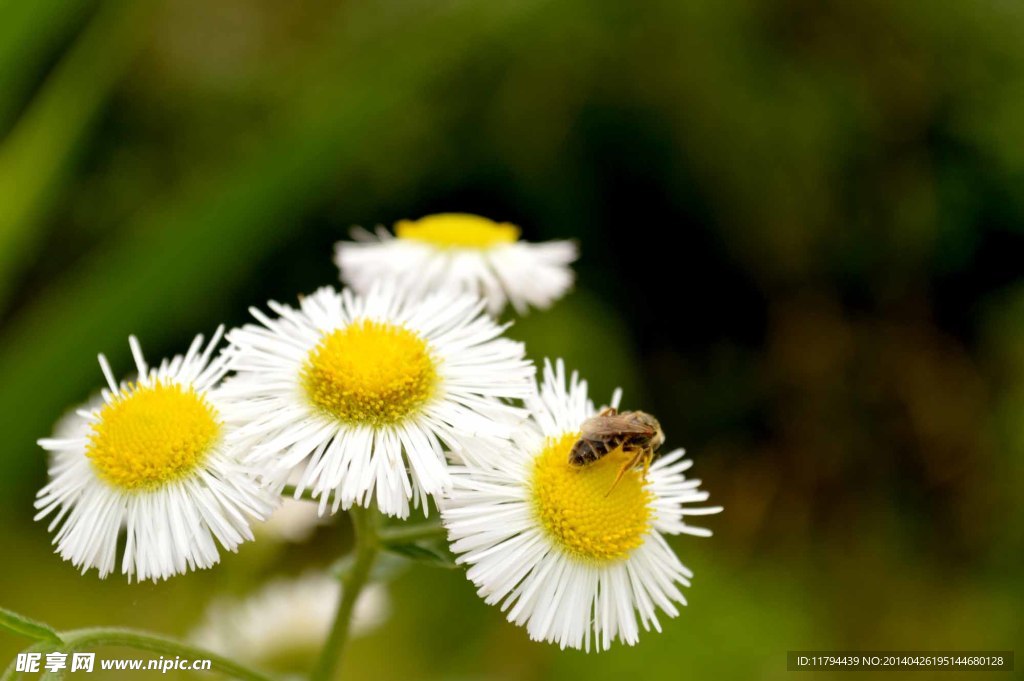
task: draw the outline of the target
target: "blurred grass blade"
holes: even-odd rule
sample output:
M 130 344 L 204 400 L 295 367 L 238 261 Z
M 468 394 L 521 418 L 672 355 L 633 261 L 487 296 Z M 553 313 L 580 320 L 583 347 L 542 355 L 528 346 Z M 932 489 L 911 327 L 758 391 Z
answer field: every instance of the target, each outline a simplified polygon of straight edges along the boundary
M 84 12 L 92 3 L 82 0 L 34 0 L 30 2 L 8 0 L 0 3 L 0 138 L 8 130 L 12 119 L 23 104 L 23 100 L 37 75 L 58 45 L 80 20 Z
M 51 75 L 0 148 L 0 309 L 4 308 L 17 273 L 17 265 L 28 258 L 37 239 L 41 221 L 63 180 L 71 169 L 81 142 L 91 128 L 115 84 L 141 44 L 140 17 L 152 7 L 152 3 L 135 3 L 128 0 L 108 0 L 101 7 L 76 42 Z

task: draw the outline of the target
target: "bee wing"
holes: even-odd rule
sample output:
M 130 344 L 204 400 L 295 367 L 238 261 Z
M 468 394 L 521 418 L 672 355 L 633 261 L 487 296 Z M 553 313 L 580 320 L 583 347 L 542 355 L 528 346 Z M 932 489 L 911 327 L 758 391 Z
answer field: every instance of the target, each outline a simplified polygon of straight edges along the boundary
M 627 434 L 653 435 L 655 431 L 651 427 L 635 421 L 626 415 L 617 414 L 615 415 L 596 416 L 588 419 L 581 425 L 581 438 L 597 440 L 618 435 Z

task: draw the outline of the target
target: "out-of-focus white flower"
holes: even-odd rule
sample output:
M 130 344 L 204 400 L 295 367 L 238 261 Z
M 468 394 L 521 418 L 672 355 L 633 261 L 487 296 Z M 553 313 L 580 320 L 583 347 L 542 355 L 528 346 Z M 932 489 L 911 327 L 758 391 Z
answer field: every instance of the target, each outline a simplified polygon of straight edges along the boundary
M 341 587 L 338 579 L 322 573 L 310 573 L 299 577 L 275 579 L 244 599 L 221 597 L 211 603 L 202 621 L 187 638 L 195 644 L 226 656 L 259 666 L 273 666 L 272 662 L 284 659 L 314 659 L 326 639 L 336 611 Z M 389 616 L 390 604 L 386 589 L 381 584 L 370 584 L 360 594 L 356 602 L 350 631 L 352 636 L 363 635 L 378 627 Z
M 336 244 L 335 258 L 343 283 L 364 294 L 380 278 L 392 278 L 404 289 L 420 296 L 447 289 L 476 294 L 486 299 L 489 313 L 496 316 L 510 303 L 520 315 L 530 307 L 547 308 L 573 286 L 574 274 L 570 266 L 578 256 L 576 243 L 566 240 L 533 243 L 520 240 L 520 228 L 508 223 L 498 223 L 480 216 L 457 213 L 429 215 L 416 221 L 404 220 L 396 223 L 394 235 L 380 227 L 375 234 L 360 229 L 353 230 L 353 241 Z

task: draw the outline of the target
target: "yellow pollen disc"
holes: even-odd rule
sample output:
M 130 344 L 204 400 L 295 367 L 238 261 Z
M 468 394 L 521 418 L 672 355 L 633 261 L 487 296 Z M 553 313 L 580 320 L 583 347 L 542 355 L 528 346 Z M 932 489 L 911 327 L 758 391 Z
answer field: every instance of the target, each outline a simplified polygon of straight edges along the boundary
M 308 397 L 315 406 L 342 422 L 378 426 L 397 423 L 420 409 L 434 393 L 438 380 L 435 364 L 425 341 L 416 334 L 400 326 L 362 319 L 325 335 L 310 353 L 302 374 L 302 382 Z
M 89 436 L 86 452 L 101 479 L 126 490 L 150 489 L 188 475 L 200 464 L 222 433 L 216 410 L 196 390 L 175 384 L 157 383 L 151 386 L 135 385 L 122 397 L 102 408 Z
M 396 223 L 395 230 L 397 238 L 426 242 L 445 248 L 456 247 L 485 249 L 493 246 L 517 241 L 520 235 L 520 229 L 511 223 L 497 223 L 484 217 L 461 213 L 443 213 L 424 217 L 415 221 L 403 220 Z
M 569 464 L 569 453 L 579 434 L 567 434 L 557 439 L 549 439 L 535 460 L 532 483 L 533 500 L 536 514 L 549 536 L 567 553 L 581 559 L 600 562 L 613 561 L 627 557 L 632 550 L 640 546 L 650 527 L 650 503 L 653 495 L 646 489 L 641 470 L 628 470 L 612 491 L 608 493 L 622 465 L 631 457 L 618 449 L 589 465 L 578 467 Z

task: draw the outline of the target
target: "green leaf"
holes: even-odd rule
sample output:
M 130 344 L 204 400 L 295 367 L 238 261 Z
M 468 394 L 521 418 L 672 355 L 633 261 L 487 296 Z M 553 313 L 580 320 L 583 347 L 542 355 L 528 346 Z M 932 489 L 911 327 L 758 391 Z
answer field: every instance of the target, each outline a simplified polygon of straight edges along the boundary
M 91 651 L 97 647 L 125 647 L 157 653 L 167 656 L 177 656 L 195 659 L 209 659 L 212 663 L 212 671 L 245 681 L 272 681 L 271 677 L 212 651 L 201 648 L 159 635 L 130 629 L 97 627 L 64 632 L 64 650 L 70 651 L 81 650 Z
M 47 624 L 31 619 L 7 609 L 0 607 L 0 626 L 10 631 L 41 641 L 46 641 L 59 644 L 64 643 L 55 630 Z
M 456 569 L 460 567 L 455 561 L 454 556 L 446 550 L 424 545 L 420 543 L 395 543 L 393 544 L 385 544 L 385 550 L 389 552 L 403 557 L 409 560 L 433 567 L 448 569 Z

